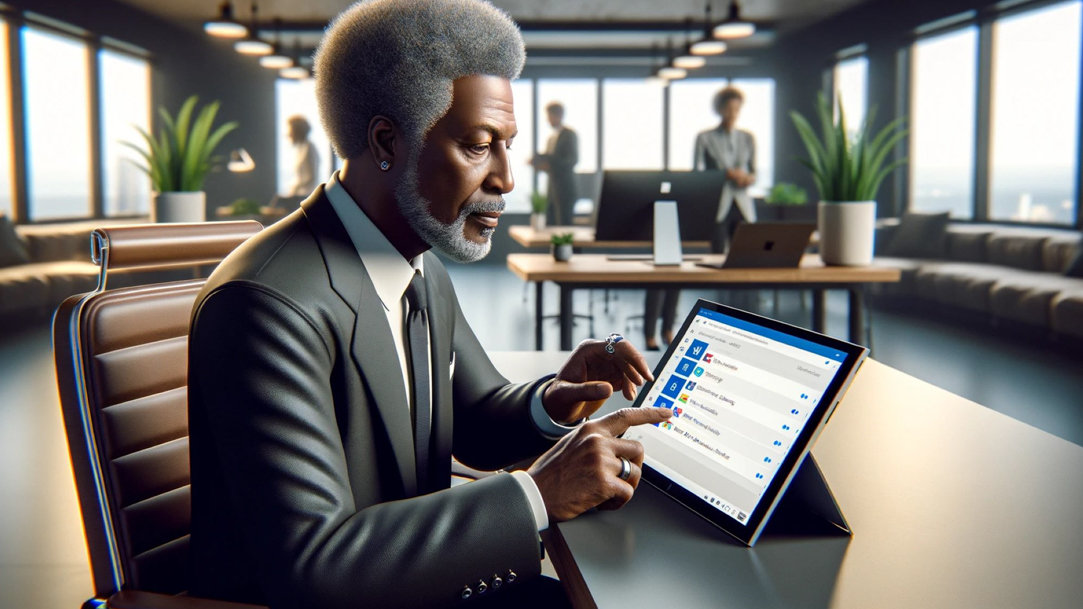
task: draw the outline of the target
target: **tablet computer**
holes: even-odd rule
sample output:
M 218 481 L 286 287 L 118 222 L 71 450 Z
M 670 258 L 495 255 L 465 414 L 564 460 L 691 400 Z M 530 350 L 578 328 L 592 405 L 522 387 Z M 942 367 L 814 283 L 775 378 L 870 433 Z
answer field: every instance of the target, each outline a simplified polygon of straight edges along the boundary
M 654 371 L 655 381 L 644 386 L 633 407 L 668 407 L 675 414 L 664 424 L 631 427 L 624 437 L 640 441 L 646 450 L 642 478 L 746 545 L 753 546 L 868 352 L 864 347 L 703 299 L 698 301 Z

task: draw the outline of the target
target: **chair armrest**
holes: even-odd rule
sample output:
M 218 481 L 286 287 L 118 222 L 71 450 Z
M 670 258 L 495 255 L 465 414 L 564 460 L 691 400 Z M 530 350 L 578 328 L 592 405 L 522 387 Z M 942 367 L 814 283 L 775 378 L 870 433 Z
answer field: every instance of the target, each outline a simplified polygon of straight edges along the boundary
M 268 609 L 262 606 L 186 596 L 175 596 L 150 592 L 126 590 L 119 592 L 108 599 L 106 606 L 110 609 Z

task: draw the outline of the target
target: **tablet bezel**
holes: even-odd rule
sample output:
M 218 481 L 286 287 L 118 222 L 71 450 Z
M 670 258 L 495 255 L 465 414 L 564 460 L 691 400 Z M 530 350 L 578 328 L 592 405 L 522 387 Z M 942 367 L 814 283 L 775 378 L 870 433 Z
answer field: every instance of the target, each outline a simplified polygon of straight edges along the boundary
M 868 352 L 867 348 L 776 320 L 703 299 L 699 299 L 653 371 L 655 380 L 644 385 L 632 407 L 641 407 L 694 320 L 702 309 L 717 312 L 826 347 L 844 353 L 845 357 L 835 377 L 824 391 L 803 429 L 794 441 L 790 450 L 761 499 L 744 524 L 726 514 L 648 463 L 651 456 L 647 455 L 642 470 L 642 478 L 663 492 L 744 544 L 750 546 L 754 545 L 775 508 L 837 405 L 841 400 Z

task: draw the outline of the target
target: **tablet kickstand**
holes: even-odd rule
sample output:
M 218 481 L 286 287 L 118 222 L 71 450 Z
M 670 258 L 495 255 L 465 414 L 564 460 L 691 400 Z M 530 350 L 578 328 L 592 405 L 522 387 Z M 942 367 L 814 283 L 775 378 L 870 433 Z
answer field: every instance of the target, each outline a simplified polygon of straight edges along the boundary
M 792 536 L 852 535 L 852 531 L 813 456 L 810 452 L 804 460 L 794 478 L 786 490 L 765 529 L 765 533 Z

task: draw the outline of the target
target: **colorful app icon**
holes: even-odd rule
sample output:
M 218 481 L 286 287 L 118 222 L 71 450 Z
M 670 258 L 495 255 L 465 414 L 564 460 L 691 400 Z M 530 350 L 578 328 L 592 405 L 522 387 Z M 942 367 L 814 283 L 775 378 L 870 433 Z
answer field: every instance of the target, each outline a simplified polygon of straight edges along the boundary
M 704 373 L 704 369 L 701 367 L 696 367 L 693 372 L 694 375 L 698 377 L 698 376 L 702 376 Z
M 677 407 L 673 407 L 674 416 L 679 417 L 683 414 L 683 408 Z
M 711 363 L 714 354 L 708 353 L 704 355 L 703 361 L 706 363 Z
M 691 372 L 696 366 L 696 362 L 693 360 L 685 358 L 680 361 L 675 369 L 675 373 L 681 375 L 688 376 Z
M 678 400 L 683 403 L 687 403 L 689 398 L 688 394 L 684 393 L 679 396 Z
M 685 388 L 686 390 L 691 391 L 695 389 L 697 383 L 694 381 L 688 381 Z
M 685 378 L 674 375 L 670 377 L 668 381 L 662 390 L 662 394 L 671 398 L 677 398 L 686 381 Z
M 698 339 L 692 341 L 688 349 L 688 355 L 696 359 L 700 359 L 706 352 L 707 343 Z

